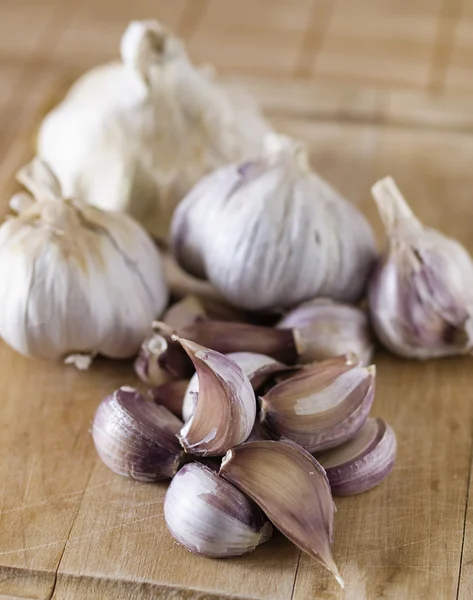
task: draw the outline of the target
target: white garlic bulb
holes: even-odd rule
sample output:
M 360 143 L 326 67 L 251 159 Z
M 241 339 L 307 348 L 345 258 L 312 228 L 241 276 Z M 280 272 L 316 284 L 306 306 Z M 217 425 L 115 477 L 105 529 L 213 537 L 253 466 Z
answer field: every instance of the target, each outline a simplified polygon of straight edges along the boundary
M 224 167 L 204 179 L 179 206 L 175 213 L 172 226 L 173 250 L 182 267 L 199 276 L 206 276 L 231 303 L 246 309 L 255 310 L 294 305 L 308 299 L 322 295 L 336 300 L 357 301 L 363 293 L 376 255 L 374 237 L 368 222 L 356 208 L 345 200 L 309 168 L 307 153 L 301 144 L 282 135 L 267 134 L 265 152 L 256 160 Z
M 16 216 L 8 218 L 0 228 L 0 278 L 2 282 L 2 296 L 0 304 L 0 336 L 20 353 L 46 359 L 64 359 L 86 369 L 92 355 L 99 353 L 112 358 L 125 358 L 135 355 L 153 319 L 165 309 L 168 294 L 160 257 L 150 237 L 132 218 L 120 213 L 105 212 L 76 200 L 64 199 L 59 182 L 44 162 L 37 158 L 19 172 L 18 178 L 29 190 L 34 198 L 21 194 L 23 210 Z M 18 205 L 18 194 L 13 203 Z
M 380 340 L 388 349 L 402 357 L 424 359 L 467 353 L 473 350 L 473 262 L 466 249 L 455 240 L 425 226 L 416 218 L 391 177 L 387 177 L 373 185 L 372 191 L 387 232 L 389 248 L 370 281 L 369 304 L 373 327 Z
M 165 239 L 173 209 L 188 191 L 204 174 L 222 165 L 259 151 L 262 137 L 269 128 L 250 99 L 241 92 L 226 91 L 203 70 L 198 69 L 190 63 L 183 43 L 155 21 L 135 21 L 130 23 L 121 41 L 121 61 L 94 68 L 75 83 L 62 103 L 45 118 L 38 136 L 38 154 L 46 160 L 57 174 L 67 196 L 77 196 L 103 209 L 128 212 L 139 221 L 156 237 Z

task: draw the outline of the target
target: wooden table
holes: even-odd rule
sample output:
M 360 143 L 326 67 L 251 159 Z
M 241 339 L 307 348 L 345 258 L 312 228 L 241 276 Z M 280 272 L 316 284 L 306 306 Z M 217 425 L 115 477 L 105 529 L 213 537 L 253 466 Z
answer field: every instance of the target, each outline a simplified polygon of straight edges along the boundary
M 326 599 L 469 600 L 473 597 L 473 506 L 470 481 L 473 428 L 473 363 L 469 358 L 434 361 L 423 364 L 403 361 L 382 353 L 377 356 L 378 386 L 374 410 L 395 426 L 399 442 L 399 460 L 390 478 L 381 487 L 360 496 L 337 501 L 334 555 L 348 587 L 343 593 L 317 564 L 279 536 L 244 558 L 214 561 L 192 556 L 175 544 L 164 528 L 162 509 L 164 485 L 143 485 L 115 476 L 97 460 L 89 432 L 93 413 L 101 397 L 122 383 L 137 383 L 130 364 L 98 360 L 88 373 L 21 357 L 0 343 L 1 402 L 0 415 L 0 598 L 118 600 L 162 598 L 204 600 L 220 597 L 284 600 Z M 66 80 L 96 63 L 115 57 L 120 34 L 129 19 L 157 16 L 188 40 L 193 58 L 215 64 L 227 79 L 243 81 L 258 98 L 276 127 L 308 142 L 314 167 L 363 209 L 381 231 L 368 188 L 377 178 L 392 173 L 422 220 L 459 238 L 473 252 L 473 0 L 132 0 L 0 0 L 0 185 L 3 210 L 14 187 L 13 173 L 30 155 L 34 126 Z

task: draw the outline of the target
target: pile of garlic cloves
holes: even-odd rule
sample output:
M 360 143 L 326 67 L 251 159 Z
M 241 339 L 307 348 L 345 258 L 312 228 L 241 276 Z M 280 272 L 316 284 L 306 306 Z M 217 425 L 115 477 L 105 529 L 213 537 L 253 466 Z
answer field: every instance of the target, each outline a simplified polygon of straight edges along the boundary
M 390 176 L 376 183 L 371 189 L 389 240 L 387 250 L 379 256 L 371 226 L 359 210 L 313 171 L 303 143 L 272 131 L 254 103 L 242 95 L 235 96 L 208 73 L 192 64 L 182 41 L 156 21 L 132 21 L 122 37 L 120 61 L 95 68 L 80 79 L 40 126 L 36 157 L 16 175 L 25 189 L 10 200 L 12 212 L 0 227 L 0 273 L 4 291 L 0 305 L 0 337 L 18 352 L 41 359 L 60 360 L 86 371 L 96 354 L 115 359 L 133 359 L 141 389 L 124 385 L 102 400 L 93 419 L 92 436 L 99 457 L 113 472 L 145 483 L 171 479 L 164 502 L 164 518 L 172 536 L 189 551 L 213 558 L 243 555 L 269 540 L 274 527 L 330 571 L 340 585 L 344 585 L 331 551 L 335 520 L 333 496 L 352 496 L 375 488 L 392 471 L 396 458 L 396 434 L 382 418 L 370 416 L 376 394 L 375 339 L 400 358 L 427 359 L 471 353 L 473 346 L 473 262 L 463 245 L 420 223 Z M 188 274 L 206 282 L 218 299 L 169 290 L 156 241 L 169 247 L 177 264 Z

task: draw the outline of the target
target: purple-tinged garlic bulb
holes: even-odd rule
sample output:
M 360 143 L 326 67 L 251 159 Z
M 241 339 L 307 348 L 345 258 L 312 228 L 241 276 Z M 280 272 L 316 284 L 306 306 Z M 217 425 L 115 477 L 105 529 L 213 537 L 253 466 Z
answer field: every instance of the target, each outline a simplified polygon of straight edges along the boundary
M 257 546 L 265 542 L 271 537 L 272 527 L 258 507 L 235 487 L 204 464 L 191 463 L 184 466 L 173 479 L 166 493 L 164 504 L 164 514 L 166 523 L 170 532 L 176 541 L 192 552 L 213 558 L 237 556 L 253 551 Z
M 369 305 L 373 327 L 380 341 L 390 350 L 401 357 L 423 359 L 469 353 L 473 346 L 473 263 L 466 249 L 456 241 L 433 229 L 423 226 L 413 213 L 391 177 L 387 177 L 373 186 L 372 191 L 387 232 L 389 244 L 388 251 L 377 267 L 369 286 Z

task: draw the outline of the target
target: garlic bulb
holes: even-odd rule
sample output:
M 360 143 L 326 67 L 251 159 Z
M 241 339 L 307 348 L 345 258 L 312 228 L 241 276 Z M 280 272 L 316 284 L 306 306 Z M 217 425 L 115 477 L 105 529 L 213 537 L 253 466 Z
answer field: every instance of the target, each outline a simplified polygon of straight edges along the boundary
M 423 226 L 413 213 L 391 178 L 387 177 L 374 185 L 372 191 L 389 238 L 389 250 L 379 265 L 370 283 L 369 303 L 373 326 L 379 339 L 388 349 L 402 357 L 423 359 L 467 353 L 473 348 L 473 263 L 465 248 L 456 241 L 432 229 Z
M 18 173 L 18 178 L 29 190 L 34 197 L 19 215 L 7 219 L 0 229 L 0 275 L 3 293 L 0 309 L 0 336 L 20 353 L 46 359 L 65 359 L 81 367 L 87 367 L 91 356 L 99 353 L 112 358 L 127 358 L 136 354 L 153 318 L 164 310 L 167 300 L 167 289 L 158 252 L 146 232 L 131 218 L 122 214 L 102 211 L 76 200 L 64 199 L 59 183 L 46 164 L 39 159 L 35 159 Z
M 176 210 L 172 225 L 173 251 L 180 265 L 196 276 L 205 277 L 234 305 L 252 310 L 290 306 L 320 295 L 349 302 L 358 300 L 362 295 L 376 255 L 374 237 L 369 224 L 357 209 L 345 200 L 309 168 L 308 155 L 301 144 L 281 135 L 267 134 L 265 152 L 257 159 L 225 167 L 208 176 L 194 188 Z
M 299 362 L 306 363 L 338 356 L 351 352 L 355 354 L 361 364 L 366 365 L 370 363 L 373 353 L 373 342 L 366 312 L 354 306 L 333 302 L 327 299 L 317 299 L 300 305 L 289 312 L 278 324 L 278 328 L 292 328 L 299 354 Z
M 271 537 L 272 527 L 255 504 L 230 483 L 206 466 L 195 462 L 184 466 L 172 480 L 165 497 L 164 506 L 164 514 L 166 523 L 170 532 L 177 541 L 191 551 L 211 558 L 238 556 L 251 551 Z
M 39 132 L 37 151 L 55 169 L 67 196 L 76 195 L 103 209 L 128 212 L 145 226 L 156 237 L 165 238 L 174 207 L 204 174 L 222 165 L 259 151 L 261 138 L 269 128 L 250 100 L 241 93 L 232 95 L 217 84 L 207 74 L 190 63 L 183 43 L 156 21 L 135 21 L 130 23 L 121 40 L 121 61 L 93 68 L 75 83 L 61 104 L 46 117 Z
M 136 390 L 127 386 L 123 386 L 102 401 L 97 410 L 93 421 L 92 434 L 97 452 L 104 463 L 114 472 L 140 481 L 150 482 L 173 477 L 178 469 L 183 453 L 176 436 L 183 423 L 166 408 L 146 399 Z

